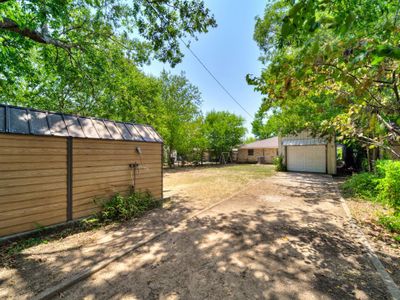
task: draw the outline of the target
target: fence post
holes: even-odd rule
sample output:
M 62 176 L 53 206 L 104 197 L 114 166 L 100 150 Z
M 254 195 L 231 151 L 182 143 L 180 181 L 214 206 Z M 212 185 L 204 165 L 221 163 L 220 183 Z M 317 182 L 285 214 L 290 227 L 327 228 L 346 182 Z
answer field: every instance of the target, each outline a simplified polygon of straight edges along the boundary
M 73 187 L 72 189 L 73 181 L 73 138 L 71 137 L 67 137 L 67 221 L 71 221 L 73 218 Z

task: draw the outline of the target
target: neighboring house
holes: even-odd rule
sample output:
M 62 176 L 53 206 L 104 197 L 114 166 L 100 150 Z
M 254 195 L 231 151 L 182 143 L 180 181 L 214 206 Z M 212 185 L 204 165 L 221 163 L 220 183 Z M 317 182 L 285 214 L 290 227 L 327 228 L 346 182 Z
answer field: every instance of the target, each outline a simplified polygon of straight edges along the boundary
M 252 143 L 243 145 L 238 149 L 237 158 L 237 163 L 254 163 L 258 162 L 265 163 L 272 163 L 274 158 L 278 155 L 278 137 L 273 137 L 268 139 L 260 140 L 256 141 Z
M 284 161 L 288 171 L 309 172 L 319 173 L 336 174 L 337 170 L 336 162 L 337 158 L 336 146 L 334 137 L 328 138 L 323 138 L 313 137 L 305 132 L 294 136 L 279 137 L 279 154 L 284 157 Z

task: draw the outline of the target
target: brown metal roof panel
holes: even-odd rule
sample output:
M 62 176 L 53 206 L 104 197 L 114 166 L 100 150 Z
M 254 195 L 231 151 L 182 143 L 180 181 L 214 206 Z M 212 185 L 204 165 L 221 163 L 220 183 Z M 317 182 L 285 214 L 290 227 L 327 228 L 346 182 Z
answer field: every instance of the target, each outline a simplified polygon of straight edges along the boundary
M 116 122 L 115 123 L 115 124 L 119 130 L 125 141 L 126 140 L 132 140 L 134 139 L 127 128 L 126 128 L 124 123 Z
M 51 133 L 52 135 L 61 136 L 69 136 L 69 134 L 65 123 L 63 118 L 61 114 L 52 113 L 48 113 L 47 118 L 50 128 Z
M 86 138 L 94 138 L 98 139 L 100 138 L 94 125 L 91 118 L 79 117 L 78 119 L 84 134 Z
M 66 124 L 69 135 L 69 136 L 76 137 L 85 137 L 85 135 L 79 122 L 77 117 L 76 116 L 68 115 L 64 115 L 65 124 Z
M 29 111 L 30 117 L 30 125 L 31 133 L 37 135 L 51 135 L 51 133 L 47 120 L 47 116 L 46 112 L 40 111 L 31 110 Z
M 30 134 L 30 130 L 28 121 L 28 117 L 27 110 L 25 109 L 10 107 L 9 110 L 9 126 L 8 131 L 11 133 L 26 134 Z
M 112 139 L 118 140 L 122 140 L 124 139 L 116 126 L 114 122 L 108 120 L 104 120 L 104 124 L 108 127 L 107 128 L 111 135 Z
M 5 114 L 6 112 L 6 108 L 4 106 L 0 106 L 0 132 L 5 132 L 6 130 L 6 118 Z
M 92 121 L 94 125 L 97 132 L 101 139 L 112 139 L 112 138 L 106 126 L 103 121 L 103 120 L 96 119 L 92 119 Z
M 136 141 L 144 141 L 144 140 L 137 130 L 133 124 L 126 123 L 125 125 L 129 131 L 131 135 L 133 140 Z
M 155 141 L 160 142 L 164 141 L 162 139 L 152 126 L 147 126 L 149 125 L 145 126 L 147 130 L 151 135 Z
M 155 140 L 150 134 L 147 130 L 145 126 L 143 125 L 138 125 L 136 124 L 134 125 L 136 129 L 142 137 L 146 142 L 154 142 Z

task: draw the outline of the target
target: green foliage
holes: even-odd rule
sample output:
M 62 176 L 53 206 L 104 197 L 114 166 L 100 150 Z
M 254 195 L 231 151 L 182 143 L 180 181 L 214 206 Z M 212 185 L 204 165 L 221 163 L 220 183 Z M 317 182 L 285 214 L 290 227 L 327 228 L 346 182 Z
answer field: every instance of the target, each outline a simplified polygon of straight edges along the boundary
M 376 173 L 368 173 L 366 172 L 354 175 L 347 180 L 342 186 L 343 190 L 349 195 L 371 200 L 375 200 L 389 205 L 394 208 L 397 213 L 400 209 L 400 161 L 384 160 L 379 160 L 376 164 Z
M 400 215 L 398 214 L 396 215 L 390 215 L 382 216 L 379 218 L 379 222 L 391 231 L 400 234 Z M 400 236 L 397 236 L 397 240 L 400 241 Z
M 250 136 L 246 138 L 243 142 L 243 144 L 249 144 L 254 142 L 257 141 L 257 137 L 256 139 L 254 136 Z
M 371 173 L 363 172 L 364 173 L 355 174 L 348 179 L 342 186 L 343 191 L 349 196 L 353 196 L 361 198 L 368 200 L 375 200 L 378 194 L 377 189 L 378 184 L 379 184 L 377 175 Z
M 64 112 L 152 124 L 156 127 L 161 127 L 159 118 L 161 85 L 158 79 L 143 74 L 137 67 L 154 59 L 175 65 L 181 61 L 183 55 L 180 49 L 180 38 L 187 37 L 196 38 L 198 34 L 204 33 L 216 25 L 213 17 L 202 1 L 193 0 L 131 1 L 120 0 L 98 1 L 85 0 L 81 1 L 25 1 L 8 0 L 0 2 L 0 102 Z
M 175 149 L 179 155 L 188 155 L 192 153 L 195 148 L 204 148 L 205 146 L 201 132 L 202 121 L 200 107 L 201 101 L 201 95 L 198 88 L 189 82 L 184 73 L 177 75 L 173 75 L 167 72 L 163 71 L 160 77 L 162 87 L 161 92 L 162 111 L 160 113 L 160 117 L 162 125 L 159 130 L 163 138 L 168 151 L 168 158 Z
M 232 148 L 240 144 L 246 132 L 246 128 L 244 126 L 244 119 L 241 117 L 229 112 L 225 111 L 212 111 L 207 113 L 205 118 L 204 125 L 205 127 L 204 132 L 208 142 L 209 148 L 213 150 L 217 154 L 218 158 L 222 152 L 228 152 L 232 150 Z
M 278 156 L 274 158 L 273 163 L 275 166 L 275 170 L 278 171 L 287 171 L 287 168 L 285 164 L 284 165 L 284 160 L 283 156 Z
M 377 166 L 377 171 L 381 178 L 377 187 L 377 189 L 379 192 L 379 199 L 383 202 L 387 203 L 391 206 L 397 211 L 400 211 L 400 161 L 393 161 L 388 160 L 384 161 L 378 161 Z
M 337 132 L 344 142 L 357 142 L 367 147 L 373 146 L 393 149 L 392 144 L 396 141 L 400 141 L 400 98 L 398 89 L 399 79 L 399 48 L 400 36 L 396 33 L 400 27 L 398 19 L 398 1 L 371 0 L 325 1 L 302 0 L 296 1 L 279 0 L 268 3 L 263 17 L 257 18 L 254 37 L 262 52 L 261 60 L 266 65 L 259 77 L 247 76 L 248 83 L 255 86 L 265 97 L 253 124 L 253 133 L 259 137 L 265 137 L 271 134 L 295 133 L 307 129 L 320 134 Z
M 156 200 L 148 193 L 144 193 L 134 192 L 127 196 L 123 196 L 119 194 L 115 194 L 110 200 L 100 202 L 101 210 L 98 214 L 98 218 L 103 222 L 118 221 L 124 221 L 141 215 L 145 212 L 160 206 L 160 202 Z

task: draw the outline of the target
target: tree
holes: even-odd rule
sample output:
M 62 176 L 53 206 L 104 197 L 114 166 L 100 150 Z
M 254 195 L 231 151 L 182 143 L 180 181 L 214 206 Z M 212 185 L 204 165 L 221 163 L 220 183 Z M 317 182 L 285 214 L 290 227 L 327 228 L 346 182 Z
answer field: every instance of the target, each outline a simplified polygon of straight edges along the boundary
M 246 129 L 244 126 L 244 119 L 241 117 L 226 111 L 212 111 L 207 113 L 205 119 L 205 134 L 207 138 L 210 149 L 214 151 L 218 157 L 224 152 L 230 152 L 232 148 L 240 144 L 241 144 L 243 138 L 246 133 Z
M 30 50 L 36 49 L 43 60 L 47 60 L 46 55 L 47 50 L 56 48 L 68 53 L 71 57 L 75 54 L 89 55 L 92 49 L 103 45 L 104 41 L 112 41 L 123 46 L 127 55 L 133 55 L 137 61 L 146 61 L 151 53 L 158 59 L 164 62 L 179 63 L 183 55 L 179 47 L 179 39 L 186 36 L 195 37 L 199 33 L 207 32 L 209 27 L 215 27 L 216 23 L 208 8 L 206 8 L 203 1 L 163 0 L 158 1 L 150 0 L 136 0 L 132 1 L 116 0 L 73 0 L 61 1 L 57 0 L 33 1 L 1 0 L 0 28 L 2 36 L 1 53 L 6 62 L 14 67 L 19 58 L 23 63 L 28 63 Z
M 302 131 L 306 126 L 317 134 L 335 131 L 339 133 L 339 138 L 349 142 L 356 141 L 367 147 L 383 147 L 395 152 L 391 145 L 400 140 L 400 98 L 398 93 L 400 48 L 398 47 L 400 36 L 396 33 L 399 29 L 398 19 L 399 1 L 367 0 L 325 1 L 299 0 L 295 1 L 279 0 L 267 5 L 263 18 L 257 18 L 254 37 L 263 53 L 261 59 L 266 66 L 260 77 L 248 76 L 248 82 L 253 85 L 266 96 L 258 113 L 254 128 L 259 134 L 267 134 L 278 129 L 285 133 Z M 279 129 L 279 123 L 283 128 Z
M 163 71 L 160 77 L 162 88 L 161 99 L 163 104 L 162 121 L 162 125 L 159 129 L 164 139 L 164 142 L 167 149 L 168 157 L 171 158 L 171 154 L 176 151 L 181 155 L 186 155 L 192 152 L 196 146 L 195 141 L 195 134 L 201 124 L 198 119 L 201 114 L 200 108 L 201 100 L 201 95 L 197 87 L 190 83 L 183 72 L 179 75 L 173 75 L 169 72 Z M 170 167 L 173 162 L 169 159 Z
M 129 115 L 121 115 L 122 118 L 146 119 L 152 113 L 141 111 L 147 105 L 142 105 L 135 99 L 144 96 L 144 102 L 149 101 L 156 87 L 155 80 L 141 74 L 137 67 L 151 59 L 157 59 L 175 65 L 181 61 L 183 55 L 180 49 L 180 39 L 185 37 L 196 38 L 198 34 L 207 32 L 210 27 L 216 26 L 215 20 L 202 1 L 192 0 L 136 0 L 132 1 L 118 0 L 66 0 L 32 1 L 0 0 L 0 101 L 15 104 L 21 104 L 63 111 L 102 116 L 126 114 L 125 107 L 131 107 Z M 138 89 L 138 84 L 144 84 L 142 89 Z

